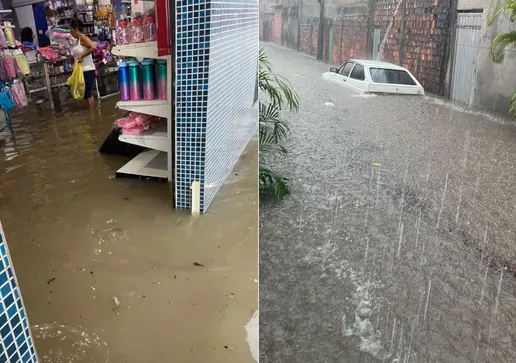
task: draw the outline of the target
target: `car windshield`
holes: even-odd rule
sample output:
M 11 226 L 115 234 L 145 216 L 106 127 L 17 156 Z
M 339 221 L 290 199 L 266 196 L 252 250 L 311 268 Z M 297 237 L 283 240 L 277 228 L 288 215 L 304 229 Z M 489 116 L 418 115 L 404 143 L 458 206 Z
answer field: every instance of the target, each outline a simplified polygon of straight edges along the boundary
M 373 82 L 378 83 L 392 84 L 405 85 L 416 85 L 416 83 L 410 75 L 406 71 L 402 70 L 391 69 L 383 68 L 370 68 L 371 77 Z

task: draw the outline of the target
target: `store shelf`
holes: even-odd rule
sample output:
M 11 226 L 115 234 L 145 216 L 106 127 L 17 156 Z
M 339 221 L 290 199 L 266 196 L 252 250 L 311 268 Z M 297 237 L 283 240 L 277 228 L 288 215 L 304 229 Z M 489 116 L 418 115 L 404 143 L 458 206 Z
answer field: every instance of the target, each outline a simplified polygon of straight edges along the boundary
M 159 128 L 146 130 L 142 134 L 138 135 L 126 135 L 122 134 L 119 136 L 119 140 L 127 143 L 165 152 L 170 148 L 170 143 L 168 140 L 166 124 L 165 126 Z
M 142 100 L 140 101 L 121 101 L 117 102 L 116 106 L 121 109 L 134 112 L 139 112 L 145 114 L 166 118 L 171 118 L 171 111 L 167 100 L 152 100 L 148 101 Z
M 66 81 L 65 83 L 61 83 L 56 85 L 52 85 L 51 88 L 56 88 L 60 87 L 65 86 L 67 85 Z
M 119 45 L 112 48 L 112 54 L 119 56 L 127 57 L 146 58 L 166 58 L 166 56 L 160 57 L 158 56 L 157 41 L 151 41 L 153 42 L 148 42 L 137 44 Z
M 44 87 L 40 88 L 32 90 L 29 91 L 29 94 L 31 94 L 47 90 L 47 87 Z
M 127 176 L 135 176 L 164 179 L 167 179 L 168 175 L 167 164 L 167 153 L 156 150 L 148 150 L 140 153 L 116 172 L 116 177 Z

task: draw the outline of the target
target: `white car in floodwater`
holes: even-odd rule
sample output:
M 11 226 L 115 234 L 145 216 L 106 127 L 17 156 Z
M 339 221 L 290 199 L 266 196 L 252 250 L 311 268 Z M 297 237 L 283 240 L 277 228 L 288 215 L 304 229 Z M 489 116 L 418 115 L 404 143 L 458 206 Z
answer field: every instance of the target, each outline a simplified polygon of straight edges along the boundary
M 323 78 L 363 94 L 395 94 L 418 95 L 424 95 L 424 89 L 414 76 L 405 68 L 390 63 L 368 60 L 348 60 L 338 68 L 332 67 L 329 72 L 323 73 Z

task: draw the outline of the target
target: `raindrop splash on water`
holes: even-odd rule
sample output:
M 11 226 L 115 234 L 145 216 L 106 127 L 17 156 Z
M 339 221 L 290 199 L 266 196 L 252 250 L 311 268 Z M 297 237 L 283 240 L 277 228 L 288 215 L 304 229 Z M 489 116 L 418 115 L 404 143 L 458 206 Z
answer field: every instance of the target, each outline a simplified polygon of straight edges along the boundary
M 460 211 L 462 200 L 462 188 L 460 188 L 459 191 L 459 200 L 456 214 L 455 223 L 457 226 L 458 224 Z
M 449 174 L 447 173 L 446 172 L 445 185 L 445 186 L 442 199 L 441 201 L 441 205 L 438 216 L 437 221 L 436 228 L 438 229 L 440 225 L 440 222 L 441 218 L 445 203 L 447 191 L 448 183 L 448 178 Z
M 424 313 L 424 320 L 426 321 L 427 314 L 429 302 L 430 295 L 431 289 L 432 280 L 430 279 L 429 281 L 427 293 L 425 308 Z
M 379 198 L 380 182 L 380 170 L 382 169 L 378 169 L 377 182 L 376 194 L 375 209 L 376 211 L 379 202 Z
M 481 263 L 482 263 L 484 259 L 487 246 L 488 242 L 488 237 L 487 239 L 488 233 L 488 226 L 487 224 L 485 230 L 484 234 L 483 245 L 481 257 Z
M 481 331 L 479 331 L 477 339 L 476 348 L 475 356 L 474 361 L 475 362 L 479 361 L 478 360 L 479 351 L 480 345 L 481 335 Z
M 416 240 L 415 244 L 416 248 L 418 246 L 420 230 L 421 221 L 422 211 L 422 207 L 420 207 L 418 221 L 417 219 L 416 232 Z
M 404 225 L 402 222 L 401 224 L 399 238 L 398 248 L 397 252 L 397 256 L 400 257 L 400 253 L 402 244 L 403 233 Z
M 483 282 L 480 299 L 479 301 L 479 305 L 481 305 L 483 301 L 485 290 L 486 285 L 487 281 L 487 277 L 489 266 L 489 261 L 490 263 L 489 259 L 488 261 L 485 272 Z
M 491 319 L 489 331 L 488 341 L 487 348 L 487 357 L 489 357 L 491 345 L 492 334 L 493 330 L 494 322 L 496 320 L 499 304 L 499 299 L 503 277 L 504 271 L 502 268 L 501 272 L 498 287 L 496 296 L 495 301 L 495 303 L 492 314 Z

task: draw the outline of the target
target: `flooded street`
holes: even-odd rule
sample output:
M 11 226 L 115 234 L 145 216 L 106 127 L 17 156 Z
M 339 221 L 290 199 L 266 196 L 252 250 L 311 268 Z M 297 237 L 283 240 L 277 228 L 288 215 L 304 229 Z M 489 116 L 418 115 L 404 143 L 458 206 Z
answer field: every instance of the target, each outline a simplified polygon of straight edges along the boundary
M 289 78 L 301 99 L 301 109 L 298 115 L 284 113 L 291 125 L 290 154 L 286 160 L 279 162 L 279 171 L 290 180 L 292 195 L 276 206 L 262 206 L 260 214 L 260 294 L 261 362 L 346 362 L 359 363 L 372 362 L 421 363 L 516 362 L 516 275 L 515 219 L 516 214 L 516 127 L 502 118 L 478 112 L 431 97 L 361 96 L 322 79 L 329 66 L 297 52 L 267 45 L 266 49 L 275 71 Z
M 123 113 L 115 109 L 115 98 L 102 102 L 101 108 L 92 113 L 73 105 L 55 116 L 49 112 L 26 111 L 13 116 L 14 138 L 8 128 L 0 132 L 0 218 L 10 249 L 41 363 L 174 362 L 224 362 L 247 363 L 254 362 L 247 336 L 257 317 L 257 190 L 257 141 L 251 141 L 228 181 L 221 189 L 206 215 L 194 219 L 188 212 L 173 210 L 170 187 L 166 182 L 113 178 L 116 171 L 131 158 L 101 155 L 97 151 L 112 127 L 112 122 Z

